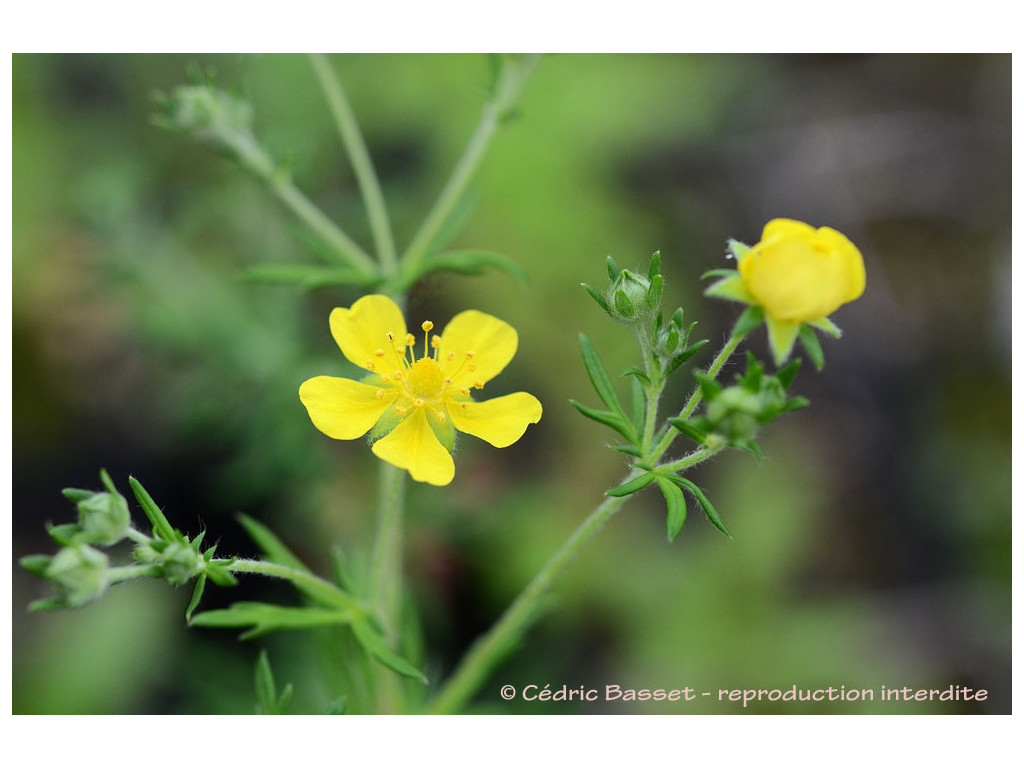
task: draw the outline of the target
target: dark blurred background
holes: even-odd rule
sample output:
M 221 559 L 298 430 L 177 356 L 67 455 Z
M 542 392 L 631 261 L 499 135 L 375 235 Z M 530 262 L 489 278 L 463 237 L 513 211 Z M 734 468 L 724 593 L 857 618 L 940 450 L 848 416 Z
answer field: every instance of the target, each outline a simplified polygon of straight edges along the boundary
M 479 202 L 456 244 L 514 256 L 530 277 L 526 287 L 504 274 L 430 277 L 410 297 L 410 317 L 443 323 L 462 308 L 478 308 L 511 322 L 520 332 L 519 353 L 488 395 L 527 389 L 544 402 L 544 419 L 513 447 L 500 451 L 465 437 L 450 488 L 410 488 L 407 568 L 422 622 L 428 675 L 439 680 L 620 476 L 624 457 L 604 447 L 614 434 L 576 414 L 568 398 L 597 404 L 578 355 L 577 334 L 587 332 L 612 371 L 637 363 L 629 332 L 604 317 L 578 283 L 603 284 L 605 255 L 636 267 L 661 250 L 668 308 L 682 305 L 711 345 L 696 361 L 705 366 L 740 308 L 701 297 L 700 273 L 723 265 L 726 239 L 755 242 L 765 221 L 782 215 L 840 229 L 862 249 L 868 270 L 866 295 L 832 316 L 846 336 L 825 342 L 826 369 L 801 371 L 794 386 L 813 406 L 785 417 L 763 434 L 764 466 L 739 453 L 723 455 L 691 475 L 710 493 L 735 537 L 725 539 L 695 510 L 674 545 L 665 540 L 663 500 L 649 489 L 633 500 L 561 577 L 551 610 L 477 698 L 479 712 L 645 712 L 1010 713 L 1011 69 L 1010 55 L 561 55 L 545 59 L 524 94 L 520 116 L 497 137 L 475 187 Z M 21 555 L 55 550 L 43 527 L 75 518 L 62 487 L 97 487 L 103 466 L 126 492 L 128 473 L 141 479 L 177 527 L 193 533 L 206 526 L 220 553 L 256 554 L 233 517 L 241 510 L 267 523 L 321 573 L 329 573 L 330 541 L 354 551 L 371 540 L 375 461 L 362 443 L 331 442 L 311 426 L 296 394 L 311 375 L 352 373 L 328 334 L 327 313 L 358 296 L 347 290 L 302 291 L 240 280 L 244 268 L 265 262 L 312 262 L 286 212 L 233 164 L 152 125 L 152 93 L 182 84 L 187 65 L 216 66 L 221 82 L 245 92 L 256 107 L 256 132 L 277 157 L 288 159 L 298 185 L 369 248 L 365 211 L 308 61 L 304 56 L 15 55 L 13 59 L 13 708 L 16 713 L 209 713 L 253 711 L 252 666 L 260 648 L 268 648 L 279 680 L 296 685 L 295 712 L 319 712 L 341 693 L 335 675 L 322 673 L 323 636 L 287 633 L 240 644 L 233 633 L 184 627 L 188 590 L 145 582 L 117 586 L 99 603 L 69 613 L 29 614 L 25 606 L 48 588 L 15 565 Z M 408 242 L 470 135 L 490 76 L 485 57 L 468 55 L 345 55 L 333 57 L 381 176 L 400 247 Z M 497 694 L 503 683 L 667 688 L 972 687 L 991 692 L 983 703 L 717 704 L 506 704 Z M 207 590 L 206 608 L 239 598 L 292 601 L 283 586 L 249 578 L 235 590 Z M 693 383 L 680 375 L 663 402 L 677 411 Z M 763 329 L 743 346 L 768 357 Z

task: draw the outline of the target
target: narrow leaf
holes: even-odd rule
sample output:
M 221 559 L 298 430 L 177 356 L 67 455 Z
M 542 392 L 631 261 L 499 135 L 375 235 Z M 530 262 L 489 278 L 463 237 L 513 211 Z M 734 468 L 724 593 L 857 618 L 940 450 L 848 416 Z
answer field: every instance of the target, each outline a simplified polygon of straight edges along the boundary
M 810 401 L 808 399 L 801 396 L 797 396 L 787 400 L 787 401 L 779 413 L 786 413 L 806 407 L 810 405 Z
M 650 385 L 651 381 L 645 372 L 636 367 L 628 367 L 622 374 L 623 377 L 628 376 L 632 376 L 645 384 Z
M 698 502 L 713 525 L 730 538 L 732 538 L 731 534 L 722 521 L 717 511 L 712 503 L 699 487 L 689 480 L 675 475 L 672 480 L 690 492 Z
M 686 419 L 674 418 L 669 420 L 672 426 L 685 435 L 699 444 L 703 444 L 706 439 L 707 435 L 705 431 L 699 428 Z
M 497 269 L 506 273 L 517 279 L 521 283 L 526 284 L 530 281 L 525 271 L 519 263 L 510 257 L 500 253 L 482 250 L 451 250 L 432 255 L 426 261 L 424 267 L 424 273 L 437 271 L 448 271 L 465 275 L 479 275 L 490 269 Z
M 186 609 L 185 616 L 187 623 L 191 624 L 192 615 L 200 603 L 205 587 L 207 579 L 207 575 L 205 571 L 198 576 L 195 584 L 191 598 Z
M 610 280 L 613 281 L 617 278 L 621 270 L 616 263 L 611 255 L 608 255 L 606 259 L 606 267 Z
M 639 377 L 631 379 L 631 388 L 632 401 L 631 405 L 632 423 L 638 435 L 643 432 L 647 409 L 647 402 L 644 388 Z M 644 379 L 648 378 L 644 375 Z
M 653 281 L 655 277 L 660 275 L 661 256 L 660 251 L 656 251 L 652 256 L 649 264 L 648 275 L 649 280 Z
M 37 576 L 43 577 L 47 569 L 53 558 L 49 555 L 31 555 L 25 556 L 19 559 L 19 563 L 24 569 Z
M 354 615 L 350 611 L 312 607 L 290 607 L 257 602 L 238 602 L 226 609 L 217 609 L 195 614 L 191 622 L 193 626 L 227 628 L 252 627 L 239 638 L 248 639 L 275 631 L 304 629 L 316 627 L 347 624 L 353 621 Z
M 655 479 L 666 500 L 667 509 L 666 530 L 669 541 L 674 541 L 678 536 L 684 525 L 687 513 L 685 496 L 679 486 L 667 478 L 659 476 Z
M 800 326 L 799 337 L 809 358 L 815 366 L 817 370 L 821 370 L 825 365 L 824 354 L 820 342 L 817 337 L 812 328 L 805 324 Z
M 95 495 L 95 492 L 76 488 L 64 488 L 62 493 L 67 499 L 76 504 L 90 498 Z
M 633 445 L 615 445 L 610 447 L 614 450 L 639 459 L 642 455 L 641 449 Z
M 606 491 L 606 495 L 614 497 L 621 497 L 630 495 L 637 492 L 645 487 L 655 480 L 655 475 L 648 472 L 622 484 Z
M 729 278 L 734 277 L 738 274 L 736 270 L 723 268 L 709 270 L 704 272 L 700 277 L 701 280 L 707 279 L 712 277 L 725 278 Z
M 624 416 L 607 411 L 603 411 L 591 408 L 573 400 L 569 402 L 584 416 L 600 423 L 613 429 L 627 439 L 635 443 L 637 440 L 633 425 L 626 420 Z
M 356 639 L 368 654 L 399 674 L 426 683 L 427 679 L 422 672 L 401 656 L 390 649 L 381 637 L 366 624 L 360 621 L 353 624 L 351 628 Z
M 610 315 L 611 311 L 604 296 L 587 283 L 580 283 L 588 293 L 601 307 L 604 311 Z
M 665 376 L 669 375 L 675 371 L 678 367 L 691 358 L 703 347 L 708 343 L 708 339 L 703 339 L 688 347 L 681 353 L 672 359 L 665 369 Z
M 153 527 L 154 533 L 157 537 L 170 541 L 182 538 L 175 530 L 140 482 L 133 477 L 129 477 L 129 483 L 136 498 Z
M 255 667 L 254 681 L 258 713 L 267 715 L 277 714 L 277 699 L 276 686 L 266 650 L 260 652 Z
M 579 340 L 585 367 L 595 390 L 601 399 L 610 410 L 624 417 L 624 413 L 614 389 L 611 380 L 603 366 L 597 353 L 589 339 L 586 335 L 580 333 Z
M 800 367 L 801 362 L 800 358 L 795 358 L 775 374 L 776 378 L 778 379 L 784 390 L 789 388 L 797 373 Z

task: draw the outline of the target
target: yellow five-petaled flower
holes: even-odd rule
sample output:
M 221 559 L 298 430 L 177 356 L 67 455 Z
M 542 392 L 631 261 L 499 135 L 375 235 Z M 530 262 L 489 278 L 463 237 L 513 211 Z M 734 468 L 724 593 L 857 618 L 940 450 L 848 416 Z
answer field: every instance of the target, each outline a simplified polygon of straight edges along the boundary
M 480 402 L 472 400 L 471 389 L 480 389 L 509 363 L 517 350 L 518 334 L 509 324 L 484 313 L 470 309 L 455 316 L 440 335 L 431 336 L 432 322 L 423 322 L 423 354 L 417 358 L 415 337 L 408 333 L 402 311 L 389 297 L 373 294 L 359 299 L 349 308 L 335 308 L 330 315 L 330 329 L 344 356 L 370 374 L 361 381 L 325 376 L 314 377 L 301 384 L 299 394 L 315 427 L 333 439 L 355 439 L 369 432 L 374 455 L 409 472 L 415 480 L 443 486 L 454 478 L 453 454 L 456 429 L 480 438 L 499 448 L 511 445 L 521 437 L 529 424 L 538 423 L 542 413 L 541 403 L 531 394 L 519 392 Z
M 865 270 L 862 255 L 848 238 L 830 227 L 815 228 L 805 223 L 789 219 L 774 219 L 765 225 L 760 242 L 749 248 L 738 243 L 732 243 L 732 250 L 738 261 L 738 271 L 714 284 L 706 291 L 708 295 L 740 301 L 762 307 L 776 361 L 780 365 L 789 354 L 803 324 L 808 324 L 835 335 L 839 333 L 827 316 L 843 305 L 861 297 L 865 288 Z

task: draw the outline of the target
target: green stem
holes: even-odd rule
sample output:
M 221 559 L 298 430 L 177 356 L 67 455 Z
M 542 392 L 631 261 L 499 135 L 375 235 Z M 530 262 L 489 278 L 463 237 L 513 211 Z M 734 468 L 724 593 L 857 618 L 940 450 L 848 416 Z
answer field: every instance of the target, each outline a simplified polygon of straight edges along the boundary
M 378 513 L 378 528 L 371 563 L 370 586 L 370 599 L 387 638 L 393 639 L 399 629 L 402 594 L 403 507 L 405 471 L 385 462 L 381 462 Z
M 324 54 L 310 53 L 310 60 L 325 95 L 345 148 L 352 164 L 360 191 L 367 209 L 369 221 L 381 267 L 385 275 L 392 276 L 396 267 L 396 253 L 389 219 L 382 191 L 359 126 L 341 84 Z
M 715 379 L 722 368 L 741 343 L 746 334 L 733 333 L 706 370 L 706 374 Z M 671 427 L 649 456 L 645 457 L 646 463 L 653 463 L 659 460 L 669 448 L 678 433 Z M 698 386 L 691 395 L 689 399 L 680 412 L 678 418 L 685 419 L 690 417 L 704 397 L 701 388 Z
M 416 280 L 421 264 L 434 240 L 447 222 L 476 172 L 495 132 L 514 106 L 529 76 L 539 60 L 539 55 L 529 54 L 513 60 L 504 60 L 491 98 L 486 102 L 479 122 L 444 188 L 402 257 L 402 266 L 406 280 Z
M 438 694 L 428 712 L 432 714 L 450 714 L 460 711 L 485 681 L 491 670 L 512 647 L 533 621 L 541 600 L 553 582 L 574 556 L 611 518 L 622 506 L 628 497 L 608 497 L 590 514 L 519 595 L 489 632 L 477 641 Z M 638 474 L 632 473 L 627 480 Z
M 675 473 L 693 466 L 702 462 L 714 455 L 720 452 L 721 449 L 714 449 L 702 447 L 674 462 L 659 466 L 657 469 Z
M 360 602 L 331 582 L 321 578 L 310 572 L 277 563 L 262 560 L 242 559 L 229 560 L 225 559 L 214 559 L 212 562 L 222 566 L 233 573 L 248 573 L 287 580 L 299 587 L 303 587 L 323 601 L 339 608 L 353 611 L 359 614 L 366 614 L 366 607 Z

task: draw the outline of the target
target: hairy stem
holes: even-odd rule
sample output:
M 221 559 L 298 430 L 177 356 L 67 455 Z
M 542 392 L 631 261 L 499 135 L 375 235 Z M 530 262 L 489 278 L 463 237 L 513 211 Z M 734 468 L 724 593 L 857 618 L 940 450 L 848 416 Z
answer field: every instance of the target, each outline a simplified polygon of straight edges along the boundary
M 384 274 L 389 276 L 394 273 L 396 265 L 396 253 L 391 228 L 383 194 L 366 145 L 353 112 L 340 82 L 325 55 L 310 54 L 311 63 L 323 90 L 346 151 L 351 162 L 367 211 L 377 253 Z
M 431 245 L 451 216 L 478 168 L 492 138 L 505 117 L 510 113 L 535 66 L 539 60 L 539 55 L 526 54 L 514 60 L 504 60 L 491 98 L 486 102 L 479 122 L 445 186 L 402 257 L 402 265 L 406 279 L 414 279 L 418 274 L 419 268 Z
M 596 508 L 566 541 L 509 607 L 489 632 L 477 641 L 439 692 L 428 712 L 434 714 L 449 714 L 460 711 L 485 681 L 492 669 L 509 651 L 534 620 L 541 601 L 553 582 L 575 555 L 611 518 L 624 504 L 626 497 L 608 497 Z

